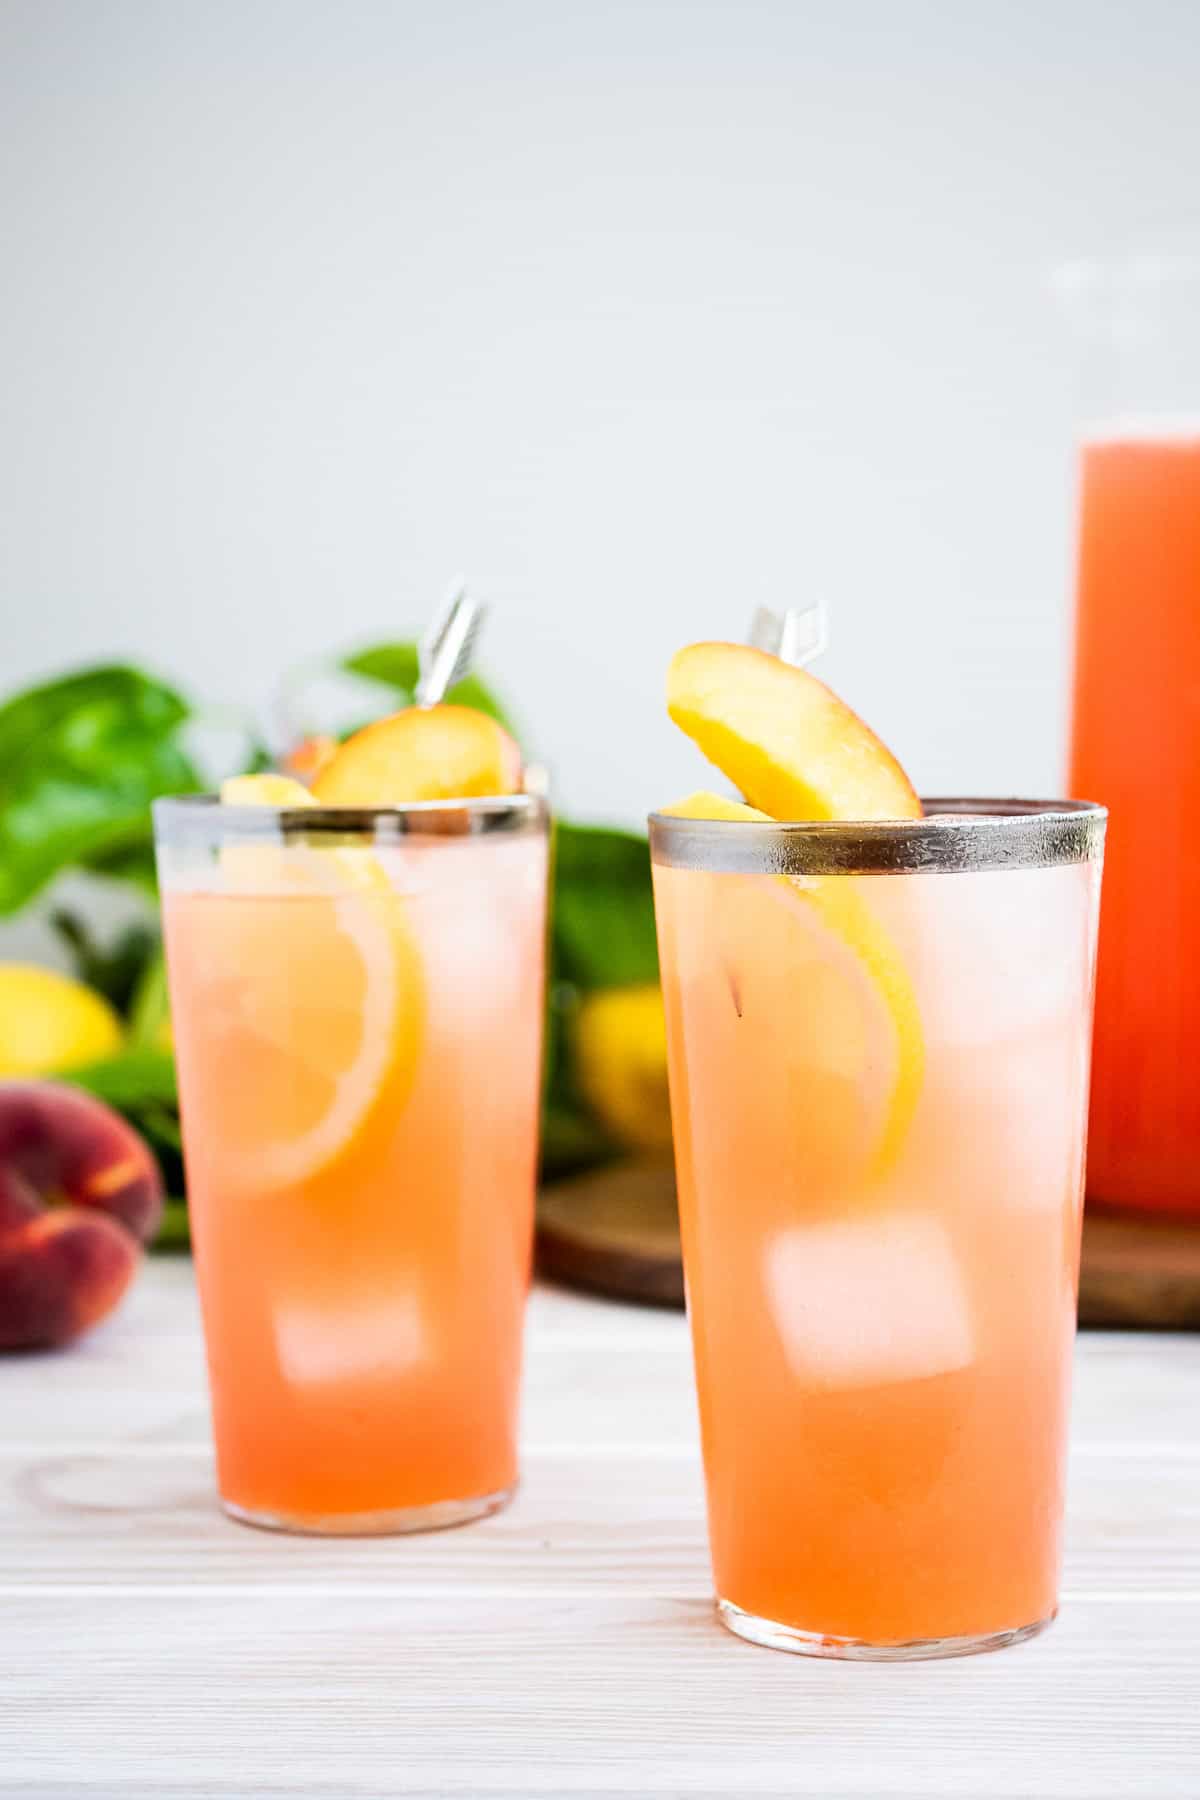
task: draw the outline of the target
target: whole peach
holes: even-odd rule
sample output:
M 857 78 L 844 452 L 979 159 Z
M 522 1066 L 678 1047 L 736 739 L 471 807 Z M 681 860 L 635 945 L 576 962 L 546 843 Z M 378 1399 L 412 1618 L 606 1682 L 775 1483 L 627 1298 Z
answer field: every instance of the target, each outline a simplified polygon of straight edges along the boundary
M 49 1082 L 0 1082 L 0 1349 L 30 1348 L 65 1343 L 105 1317 L 122 1297 L 140 1261 L 141 1245 L 157 1228 L 163 1204 L 161 1175 L 152 1153 L 137 1133 L 108 1106 L 79 1090 Z

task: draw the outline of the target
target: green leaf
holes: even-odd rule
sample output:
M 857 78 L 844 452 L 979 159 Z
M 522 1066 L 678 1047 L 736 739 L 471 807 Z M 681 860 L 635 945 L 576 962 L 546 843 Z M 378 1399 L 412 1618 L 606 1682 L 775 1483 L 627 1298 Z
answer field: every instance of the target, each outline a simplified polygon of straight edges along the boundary
M 653 982 L 659 977 L 648 844 L 643 836 L 615 829 L 572 825 L 560 820 L 555 833 L 552 937 L 554 978 L 585 990 Z
M 71 951 L 78 977 L 89 986 L 102 994 L 123 1014 L 128 1011 L 138 988 L 155 958 L 159 942 L 157 930 L 147 924 L 137 923 L 127 926 L 109 943 L 102 942 L 76 910 L 60 908 L 50 914 L 50 923 Z
M 573 825 L 560 821 L 555 832 L 552 904 L 551 961 L 546 1027 L 547 1086 L 542 1115 L 541 1178 L 548 1180 L 610 1160 L 621 1152 L 591 1115 L 578 1091 L 572 1054 L 570 1022 L 583 991 L 657 981 L 658 968 L 648 845 L 640 835 L 608 828 Z
M 417 646 L 412 642 L 393 642 L 367 647 L 342 659 L 339 666 L 348 672 L 357 674 L 395 688 L 410 702 L 418 679 L 419 665 Z
M 59 1079 L 82 1088 L 121 1111 L 128 1112 L 137 1109 L 177 1106 L 177 1090 L 174 1061 L 169 1051 L 145 1046 L 128 1048 L 107 1059 L 64 1072 Z
M 178 1115 L 167 1108 L 149 1106 L 142 1109 L 123 1109 L 125 1118 L 147 1141 L 155 1153 L 162 1172 L 167 1193 L 184 1197 L 184 1173 L 180 1132 Z
M 80 865 L 94 875 L 131 885 L 150 897 L 157 897 L 157 881 L 152 824 L 147 811 L 144 832 L 80 858 Z
M 159 1149 L 178 1156 L 182 1156 L 182 1135 L 178 1112 L 165 1105 L 150 1103 L 138 1109 L 140 1127 Z
M 274 771 L 277 766 L 276 759 L 265 745 L 255 739 L 251 744 L 244 768 L 239 773 L 254 774 Z
M 165 960 L 160 946 L 155 953 L 144 962 L 138 982 L 132 993 L 129 1009 L 129 1035 L 132 1048 L 161 1048 L 162 1031 L 169 1018 L 169 1004 Z
M 0 915 L 14 913 L 67 866 L 102 862 L 139 852 L 138 866 L 144 870 L 150 831 L 149 804 L 160 795 L 193 791 L 200 785 L 193 766 L 174 740 L 189 711 L 183 699 L 173 690 L 126 666 L 93 668 L 29 689 L 0 708 Z
M 190 1230 L 186 1200 L 171 1196 L 166 1200 L 161 1224 L 151 1246 L 155 1251 L 187 1251 L 190 1245 Z
M 540 1154 L 540 1180 L 550 1181 L 615 1159 L 622 1153 L 586 1113 L 571 1106 L 548 1102 L 543 1109 Z
M 412 642 L 396 642 L 368 647 L 343 659 L 339 666 L 346 671 L 380 683 L 393 689 L 403 704 L 412 704 L 419 672 L 417 646 Z M 507 730 L 513 732 L 512 721 L 491 690 L 475 674 L 470 674 L 446 692 L 447 701 L 476 709 L 490 715 Z

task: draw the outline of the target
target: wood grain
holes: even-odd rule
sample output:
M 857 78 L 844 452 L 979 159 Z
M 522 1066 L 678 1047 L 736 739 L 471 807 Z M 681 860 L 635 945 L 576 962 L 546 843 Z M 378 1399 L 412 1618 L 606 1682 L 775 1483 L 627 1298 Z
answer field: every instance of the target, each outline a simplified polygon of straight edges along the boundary
M 1085 1220 L 1079 1296 L 1080 1320 L 1083 1325 L 1200 1329 L 1200 1225 L 1089 1212 Z
M 630 1162 L 560 1182 L 542 1192 L 538 1204 L 538 1258 L 540 1270 L 548 1277 L 610 1296 L 682 1308 L 685 1292 L 673 1166 L 668 1163 Z
M 203 1355 L 191 1265 L 183 1258 L 152 1262 L 117 1318 L 62 1355 L 0 1359 L 0 1421 L 4 1443 L 104 1446 L 114 1442 L 208 1445 L 209 1431 Z M 530 1298 L 522 1411 L 526 1440 L 536 1444 L 580 1437 L 596 1443 L 695 1440 L 695 1407 L 686 1324 L 679 1315 L 539 1286 Z M 1200 1442 L 1200 1338 L 1090 1332 L 1078 1340 L 1073 1423 L 1077 1442 L 1099 1438 L 1161 1443 Z
M 321 1590 L 252 1598 L 205 1592 L 130 1595 L 117 1606 L 103 1597 L 59 1595 L 6 1603 L 7 1640 L 23 1647 L 0 1698 L 0 1794 L 21 1799 L 92 1795 L 198 1800 L 220 1794 L 314 1800 L 350 1795 L 499 1796 L 870 1796 L 872 1800 L 1012 1800 L 1013 1795 L 1078 1800 L 1196 1800 L 1200 1746 L 1192 1673 L 1179 1658 L 1200 1632 L 1200 1601 L 1076 1601 L 1046 1637 L 1003 1656 L 879 1670 L 760 1653 L 718 1630 L 705 1601 L 617 1598 L 415 1597 L 380 1583 L 370 1597 Z
M 6 1651 L 0 1693 L 0 1796 L 201 1800 L 213 1796 L 574 1796 L 586 1800 L 636 1794 L 1000 1799 L 1008 1796 L 1194 1798 L 1200 1793 L 1200 1425 L 1200 1337 L 1092 1333 L 1079 1340 L 1063 1617 L 1044 1639 L 995 1657 L 904 1668 L 824 1665 L 755 1650 L 725 1635 L 712 1620 L 688 1338 L 683 1318 L 539 1288 L 530 1305 L 522 1489 L 512 1509 L 474 1527 L 414 1539 L 327 1543 L 260 1534 L 228 1523 L 214 1506 L 198 1323 L 189 1265 L 151 1264 L 122 1315 L 70 1354 L 0 1361 L 0 1591 Z
M 353 1584 L 369 1592 L 379 1580 L 414 1592 L 452 1590 L 459 1581 L 495 1592 L 582 1596 L 626 1593 L 702 1599 L 711 1591 L 699 1456 L 692 1449 L 608 1446 L 595 1453 L 580 1446 L 525 1452 L 521 1490 L 511 1507 L 470 1528 L 415 1538 L 320 1540 L 234 1529 L 215 1504 L 211 1460 L 206 1450 L 0 1455 L 0 1590 L 55 1586 L 122 1589 L 179 1579 L 269 1590 L 308 1582 Z M 1069 1593 L 1133 1594 L 1175 1585 L 1200 1597 L 1200 1454 L 1158 1449 L 1152 1482 L 1130 1445 L 1076 1448 L 1071 1469 L 1064 1585 Z

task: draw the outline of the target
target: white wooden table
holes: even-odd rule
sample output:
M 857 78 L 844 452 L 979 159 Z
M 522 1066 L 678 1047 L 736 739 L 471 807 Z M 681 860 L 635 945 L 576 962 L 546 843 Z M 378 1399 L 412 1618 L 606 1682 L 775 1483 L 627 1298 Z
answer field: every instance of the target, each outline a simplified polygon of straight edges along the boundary
M 914 1666 L 847 1666 L 759 1651 L 720 1631 L 712 1616 L 686 1331 L 682 1318 L 541 1290 L 532 1298 L 525 1408 L 524 1485 L 512 1509 L 479 1525 L 419 1538 L 331 1542 L 271 1536 L 228 1523 L 214 1506 L 199 1328 L 189 1263 L 155 1260 L 119 1316 L 70 1353 L 0 1361 L 0 1645 L 0 1795 L 111 1796 L 623 1795 L 1044 1796 L 1200 1796 L 1200 1339 L 1091 1334 L 1079 1346 L 1064 1613 L 1045 1638 L 993 1656 Z

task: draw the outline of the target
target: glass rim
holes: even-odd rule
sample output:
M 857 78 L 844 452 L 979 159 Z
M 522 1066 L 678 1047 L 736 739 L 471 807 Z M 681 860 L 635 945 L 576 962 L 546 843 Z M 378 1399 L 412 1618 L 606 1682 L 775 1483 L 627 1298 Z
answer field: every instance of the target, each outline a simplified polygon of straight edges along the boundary
M 912 820 L 786 822 L 694 819 L 657 812 L 649 814 L 651 860 L 660 866 L 700 871 L 797 876 L 1030 869 L 1097 860 L 1103 847 L 1107 808 L 1091 801 L 936 797 L 922 800 L 927 816 Z
M 545 796 L 533 794 L 465 797 L 461 799 L 419 801 L 393 806 L 364 807 L 240 805 L 223 803 L 215 793 L 164 797 L 151 803 L 156 836 L 178 842 L 190 840 L 210 842 L 214 839 L 307 842 L 324 837 L 369 839 L 375 845 L 420 836 L 444 839 L 536 832 L 546 829 L 550 811 Z

